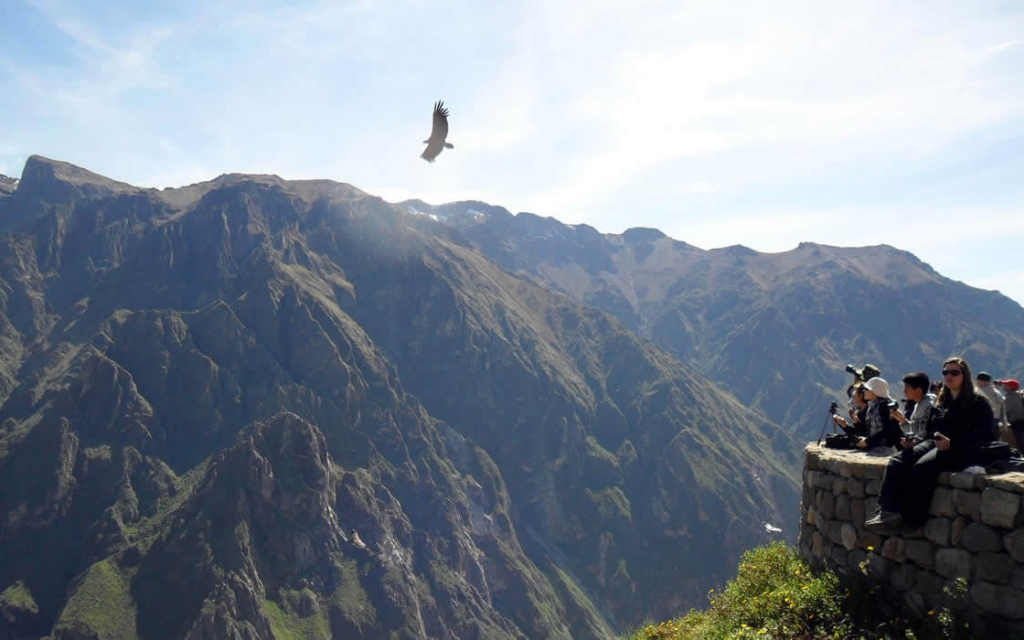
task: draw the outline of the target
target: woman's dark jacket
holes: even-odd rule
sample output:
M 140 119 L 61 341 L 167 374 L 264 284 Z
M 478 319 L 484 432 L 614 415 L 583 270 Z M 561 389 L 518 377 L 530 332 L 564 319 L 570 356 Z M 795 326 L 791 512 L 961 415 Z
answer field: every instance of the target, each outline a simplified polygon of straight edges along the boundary
M 944 415 L 933 423 L 933 430 L 943 434 L 950 440 L 950 451 L 960 457 L 968 448 L 977 443 L 995 440 L 999 438 L 998 430 L 994 423 L 993 413 L 990 403 L 982 396 L 976 393 L 971 398 L 953 400 L 946 406 L 941 407 L 944 411 Z

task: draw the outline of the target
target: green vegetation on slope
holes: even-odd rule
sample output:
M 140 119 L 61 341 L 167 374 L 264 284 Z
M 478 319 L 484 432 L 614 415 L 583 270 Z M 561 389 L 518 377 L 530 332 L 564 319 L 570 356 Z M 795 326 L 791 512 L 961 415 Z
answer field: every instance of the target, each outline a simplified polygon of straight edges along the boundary
M 125 573 L 114 558 L 107 558 L 91 566 L 85 573 L 80 585 L 75 588 L 56 625 L 57 630 L 74 627 L 77 620 L 83 622 L 101 638 L 127 638 L 136 636 L 136 610 L 129 586 L 131 577 Z
M 808 640 L 843 638 L 915 639 L 969 637 L 970 629 L 946 608 L 940 612 L 931 611 L 922 619 L 916 619 L 894 608 L 893 600 L 886 600 L 876 586 L 856 575 L 844 580 L 829 571 L 815 572 L 800 558 L 796 549 L 783 542 L 774 543 L 750 550 L 744 554 L 735 579 L 728 582 L 723 592 L 709 592 L 710 606 L 707 610 L 692 610 L 681 618 L 645 626 L 628 636 L 629 640 L 709 640 L 741 638 Z M 867 574 L 866 564 L 860 568 Z

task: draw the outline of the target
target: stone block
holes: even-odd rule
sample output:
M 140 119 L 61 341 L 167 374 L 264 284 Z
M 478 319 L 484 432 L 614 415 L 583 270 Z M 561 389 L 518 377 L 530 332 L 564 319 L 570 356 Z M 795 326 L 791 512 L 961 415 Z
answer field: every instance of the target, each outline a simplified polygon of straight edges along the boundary
M 850 507 L 851 499 L 846 493 L 836 496 L 835 503 L 834 517 L 838 520 L 849 522 L 851 519 L 851 511 Z
M 856 549 L 848 553 L 848 568 L 851 572 L 855 572 L 859 573 L 860 564 L 866 562 L 868 555 L 866 552 L 860 549 Z
M 850 462 L 844 460 L 839 463 L 837 470 L 838 474 L 844 478 L 848 478 L 852 477 L 853 473 L 853 467 Z
M 814 479 L 813 485 L 815 489 L 831 491 L 833 483 L 833 478 L 832 474 L 825 472 L 818 472 Z
M 823 464 L 822 470 L 826 472 L 831 475 L 836 473 L 840 462 L 840 457 L 836 455 L 831 455 L 824 459 Z
M 858 540 L 860 548 L 873 553 L 880 553 L 883 542 L 882 537 L 878 534 L 862 529 L 858 531 Z
M 1024 519 L 1021 509 L 1021 495 L 993 487 L 988 487 L 982 493 L 980 512 L 982 522 L 992 526 L 997 526 L 1009 529 L 1019 527 Z
M 800 528 L 799 540 L 801 543 L 805 542 L 809 543 L 809 542 L 815 530 L 813 526 L 805 525 Z
M 915 590 L 921 594 L 927 603 L 935 603 L 944 597 L 943 589 L 948 582 L 933 572 L 920 570 L 917 573 L 917 578 Z
M 1003 536 L 1003 540 L 1004 546 L 1012 558 L 1019 563 L 1024 563 L 1024 529 L 1017 529 Z
M 951 533 L 950 544 L 955 547 L 959 547 L 962 543 L 963 533 L 967 525 L 970 524 L 970 520 L 963 516 L 959 516 L 953 520 L 953 523 L 951 529 Z
M 968 550 L 975 553 L 982 552 L 992 552 L 1001 551 L 1004 547 L 1002 536 L 993 528 L 981 523 L 973 522 L 965 527 L 962 539 L 962 546 Z
M 848 552 L 841 546 L 836 545 L 832 549 L 830 559 L 831 565 L 840 569 L 845 569 L 847 564 L 847 558 Z
M 815 528 L 819 531 L 824 535 L 827 535 L 828 531 L 828 521 L 821 513 L 816 511 L 814 524 Z
M 811 539 L 812 553 L 815 558 L 819 558 L 823 557 L 823 554 L 825 539 L 819 531 L 815 531 Z
M 865 485 L 863 480 L 856 478 L 851 478 L 847 480 L 847 492 L 851 497 L 858 498 L 863 498 L 865 495 Z
M 871 514 L 866 516 L 869 518 L 872 517 L 878 512 L 878 496 L 871 496 L 866 498 L 864 502 L 865 506 L 865 514 Z
M 816 512 L 814 506 L 812 505 L 807 507 L 805 518 L 805 522 L 809 525 L 814 525 L 815 523 Z
M 987 484 L 992 487 L 1020 494 L 1024 493 L 1024 473 L 1018 472 L 1006 473 L 993 476 L 988 476 Z
M 914 589 L 903 593 L 903 600 L 906 608 L 915 616 L 920 618 L 925 616 L 928 609 L 923 595 Z M 908 567 L 912 565 L 903 565 Z
M 1015 588 L 1024 590 L 1024 566 L 1018 565 L 1014 566 L 1012 570 L 1011 585 Z
M 916 583 L 918 568 L 912 563 L 903 563 L 893 569 L 890 573 L 889 579 L 894 586 L 901 591 L 906 591 L 912 589 Z
M 953 488 L 972 490 L 982 488 L 985 477 L 981 475 L 959 472 L 955 472 L 950 475 L 949 483 Z
M 842 524 L 841 533 L 841 539 L 843 547 L 848 551 L 855 549 L 858 541 L 856 528 L 848 522 Z
M 832 493 L 821 491 L 816 496 L 815 508 L 820 516 L 827 520 L 831 520 L 834 516 L 834 512 L 835 498 Z
M 804 476 L 805 484 L 807 480 L 807 474 L 809 471 L 816 470 L 819 468 L 821 457 L 821 450 L 822 448 L 814 443 L 810 443 L 805 449 L 805 454 L 804 467 L 805 471 Z
M 967 516 L 976 521 L 980 520 L 981 493 L 977 491 L 972 491 L 960 489 L 955 489 L 953 493 L 953 502 L 957 513 Z
M 927 540 L 906 540 L 906 551 L 908 559 L 924 569 L 932 569 L 935 564 L 935 545 L 931 542 Z
M 925 537 L 932 542 L 939 546 L 946 547 L 950 545 L 950 541 L 952 522 L 949 518 L 937 517 L 928 519 L 925 523 L 923 530 Z
M 880 494 L 881 486 L 881 480 L 871 480 L 866 483 L 865 490 L 867 495 L 877 496 Z
M 872 479 L 881 480 L 883 477 L 887 462 L 887 458 L 883 458 L 873 464 L 865 465 L 863 476 L 866 479 Z
M 858 527 L 862 527 L 866 519 L 865 512 L 865 502 L 861 499 L 853 499 L 850 504 L 851 518 L 851 522 Z
M 945 487 L 936 487 L 932 496 L 929 511 L 930 515 L 954 517 L 956 514 L 952 499 L 952 490 Z
M 842 524 L 844 524 L 834 520 L 829 522 L 828 527 L 828 539 L 834 544 L 839 545 L 843 545 L 842 528 Z
M 868 576 L 880 579 L 886 579 L 894 563 L 877 554 L 869 554 L 867 560 L 867 572 Z
M 983 581 L 1000 585 L 1007 585 L 1011 583 L 1013 576 L 1014 563 L 1011 557 L 1005 553 L 982 552 L 975 557 L 975 581 Z
M 837 496 L 846 493 L 846 485 L 847 481 L 846 478 L 839 477 L 835 477 L 833 480 L 832 489 L 832 493 Z
M 971 555 L 968 551 L 961 549 L 939 549 L 935 554 L 935 569 L 938 574 L 948 579 L 964 578 L 969 580 L 973 564 L 973 559 Z
M 1017 620 L 1024 619 L 1024 592 L 1010 587 L 983 582 L 978 582 L 970 590 L 971 599 L 980 609 L 1003 617 Z
M 899 563 L 903 563 L 907 560 L 906 549 L 906 542 L 902 536 L 891 536 L 883 542 L 882 552 L 882 556 L 887 559 Z

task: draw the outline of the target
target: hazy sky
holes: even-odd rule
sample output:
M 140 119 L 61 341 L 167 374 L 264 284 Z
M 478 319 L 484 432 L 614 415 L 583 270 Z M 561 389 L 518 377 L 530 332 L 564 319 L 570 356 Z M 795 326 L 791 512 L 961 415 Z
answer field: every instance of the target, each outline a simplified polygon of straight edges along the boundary
M 266 172 L 289 178 L 323 177 L 343 181 L 391 200 L 415 196 L 436 204 L 468 197 L 614 232 L 649 225 L 704 249 L 740 243 L 761 251 L 785 251 L 804 240 L 849 247 L 885 243 L 913 252 L 945 275 L 1024 301 L 1024 1 L 802 2 L 518 1 L 510 4 L 420 0 L 400 2 L 304 2 L 160 0 L 0 0 L 0 173 L 18 176 L 26 156 L 34 153 L 68 161 L 116 179 L 143 186 L 178 186 L 230 172 Z M 437 98 L 451 109 L 450 141 L 456 145 L 431 165 L 419 158 Z

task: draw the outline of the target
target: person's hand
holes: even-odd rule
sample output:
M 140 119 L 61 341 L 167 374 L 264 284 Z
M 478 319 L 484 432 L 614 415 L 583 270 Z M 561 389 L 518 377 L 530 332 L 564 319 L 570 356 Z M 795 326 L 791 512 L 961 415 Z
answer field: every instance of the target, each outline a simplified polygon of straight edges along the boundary
M 842 427 L 846 427 L 847 425 L 845 419 L 840 416 L 836 415 L 833 415 L 833 419 L 836 424 Z
M 865 438 L 861 437 L 857 443 L 856 446 L 857 448 L 864 449 L 867 447 L 867 443 Z
M 898 409 L 891 409 L 891 416 L 897 420 L 901 425 L 905 425 L 908 421 L 902 412 Z
M 909 449 L 915 446 L 914 440 L 905 437 L 901 439 L 901 446 L 906 449 Z
M 939 450 L 949 450 L 950 446 L 950 441 L 947 437 L 937 431 L 934 435 L 936 446 Z

